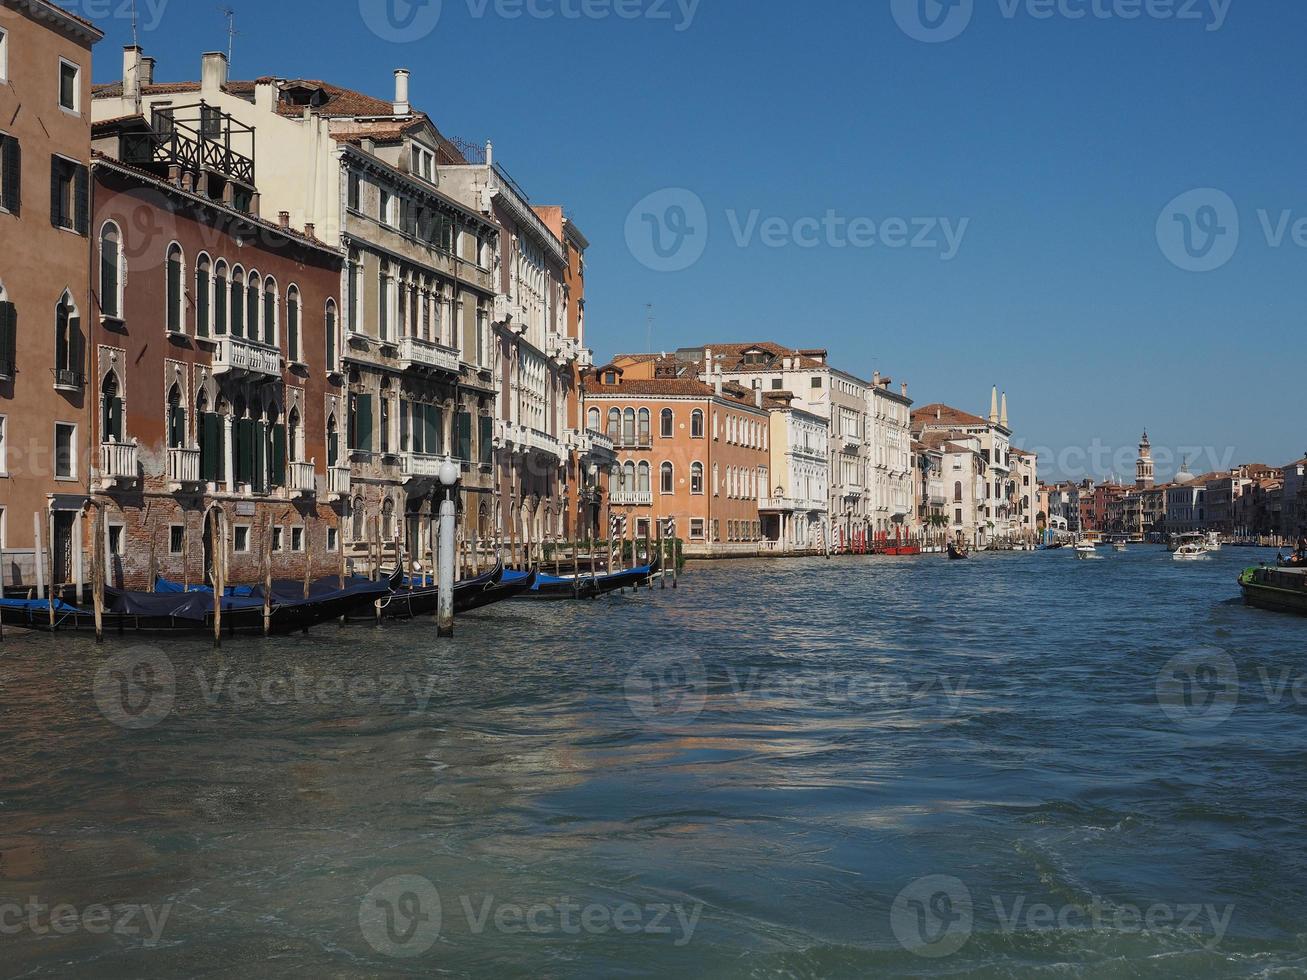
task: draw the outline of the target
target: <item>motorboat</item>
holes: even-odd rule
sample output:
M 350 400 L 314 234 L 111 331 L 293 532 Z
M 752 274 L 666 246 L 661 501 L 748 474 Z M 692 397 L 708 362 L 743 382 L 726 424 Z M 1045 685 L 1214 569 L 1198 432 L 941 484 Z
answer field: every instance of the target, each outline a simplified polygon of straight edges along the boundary
M 1204 544 L 1190 542 L 1182 545 L 1173 555 L 1173 560 L 1180 561 L 1202 561 L 1210 559 L 1210 553 Z
M 1092 541 L 1084 540 L 1077 542 L 1074 548 L 1075 557 L 1079 560 L 1090 560 L 1101 559 L 1096 547 Z

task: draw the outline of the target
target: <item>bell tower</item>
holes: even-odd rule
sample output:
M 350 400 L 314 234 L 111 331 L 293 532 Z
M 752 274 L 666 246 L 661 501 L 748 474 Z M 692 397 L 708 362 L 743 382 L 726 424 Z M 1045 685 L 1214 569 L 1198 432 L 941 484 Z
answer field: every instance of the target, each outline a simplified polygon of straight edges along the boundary
M 1145 429 L 1139 448 L 1139 455 L 1136 465 L 1136 487 L 1141 489 L 1152 488 L 1155 484 L 1154 464 L 1151 455 L 1151 445 Z

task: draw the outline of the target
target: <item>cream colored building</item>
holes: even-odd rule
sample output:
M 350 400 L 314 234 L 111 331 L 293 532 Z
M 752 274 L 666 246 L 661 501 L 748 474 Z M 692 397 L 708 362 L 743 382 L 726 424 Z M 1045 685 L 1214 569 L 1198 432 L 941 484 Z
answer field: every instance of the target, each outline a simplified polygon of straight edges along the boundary
M 870 494 L 872 526 L 876 535 L 889 541 L 910 535 L 914 506 L 914 476 L 912 464 L 911 405 L 907 383 L 902 383 L 896 391 L 892 380 L 876 372 L 868 389 L 868 451 L 870 466 Z
M 770 462 L 771 484 L 758 502 L 765 544 L 779 552 L 825 552 L 828 543 L 829 499 L 829 425 L 826 419 L 794 406 L 794 395 L 789 392 L 775 392 L 765 397 L 764 405 L 770 412 Z

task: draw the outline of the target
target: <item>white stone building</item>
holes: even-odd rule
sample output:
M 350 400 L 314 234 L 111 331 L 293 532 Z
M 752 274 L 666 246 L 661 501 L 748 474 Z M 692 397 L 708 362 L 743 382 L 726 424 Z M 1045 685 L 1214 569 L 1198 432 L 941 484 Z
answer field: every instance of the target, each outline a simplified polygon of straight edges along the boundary
M 764 405 L 770 412 L 770 462 L 771 484 L 758 502 L 764 541 L 770 547 L 781 552 L 811 551 L 824 552 L 829 544 L 829 423 L 822 417 L 794 406 L 794 395 L 789 392 L 775 392 L 765 397 Z

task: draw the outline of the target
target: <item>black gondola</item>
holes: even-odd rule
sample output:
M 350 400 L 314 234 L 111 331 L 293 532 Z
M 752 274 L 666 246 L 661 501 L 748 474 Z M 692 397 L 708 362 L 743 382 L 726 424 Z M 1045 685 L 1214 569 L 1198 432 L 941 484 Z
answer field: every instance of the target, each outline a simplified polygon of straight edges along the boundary
M 964 560 L 970 557 L 968 553 L 957 548 L 955 544 L 950 542 L 947 547 L 947 551 L 949 560 Z
M 389 594 L 376 600 L 379 605 L 382 619 L 408 619 L 432 615 L 436 612 L 439 599 L 439 586 L 434 584 L 427 584 L 427 577 L 422 577 L 421 584 L 411 587 L 398 579 Z M 504 574 L 504 564 L 500 560 L 493 569 L 482 575 L 456 583 L 454 587 L 454 613 L 463 612 L 479 606 L 478 601 L 487 590 L 499 584 Z M 353 611 L 349 617 L 352 622 L 378 618 L 375 604 L 366 608 L 359 607 Z
M 651 564 L 598 576 L 560 576 L 539 575 L 533 589 L 522 594 L 526 598 L 546 600 L 590 599 L 626 588 L 635 588 L 649 581 L 661 571 L 662 556 L 658 554 Z

